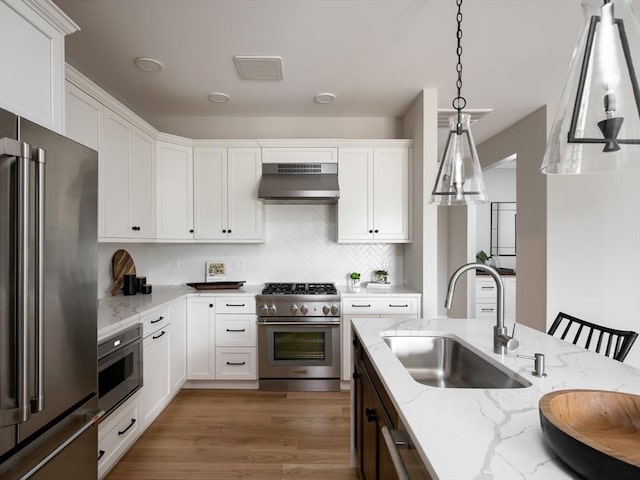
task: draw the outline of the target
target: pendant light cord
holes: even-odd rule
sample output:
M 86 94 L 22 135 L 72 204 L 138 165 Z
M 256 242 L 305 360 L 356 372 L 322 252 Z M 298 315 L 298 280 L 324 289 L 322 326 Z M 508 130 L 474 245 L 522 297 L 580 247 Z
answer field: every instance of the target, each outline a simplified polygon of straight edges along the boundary
M 461 134 L 461 111 L 466 107 L 466 99 L 461 96 L 462 84 L 462 63 L 461 59 L 462 55 L 462 26 L 461 26 L 463 17 L 461 7 L 462 9 L 462 0 L 455 0 L 458 8 L 456 17 L 457 27 L 456 38 L 457 36 L 457 45 L 456 52 L 458 60 L 456 65 L 457 79 L 456 84 L 457 92 L 457 96 L 453 99 L 452 104 L 453 108 L 457 111 L 457 133 Z

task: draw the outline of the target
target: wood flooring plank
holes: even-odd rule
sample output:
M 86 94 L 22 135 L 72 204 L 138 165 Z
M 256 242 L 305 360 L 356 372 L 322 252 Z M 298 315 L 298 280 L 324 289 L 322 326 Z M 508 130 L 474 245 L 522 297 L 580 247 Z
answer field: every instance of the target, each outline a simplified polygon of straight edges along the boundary
M 182 390 L 110 473 L 105 480 L 225 480 L 229 479 L 270 480 L 300 480 L 311 479 L 350 480 L 358 478 L 357 471 L 350 467 L 350 413 L 349 392 L 268 392 L 237 390 Z

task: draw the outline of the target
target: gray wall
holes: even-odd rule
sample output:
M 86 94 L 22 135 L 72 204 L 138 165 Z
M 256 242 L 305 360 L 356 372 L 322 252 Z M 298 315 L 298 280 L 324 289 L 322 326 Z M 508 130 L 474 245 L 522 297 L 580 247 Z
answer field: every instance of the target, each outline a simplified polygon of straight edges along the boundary
M 477 146 L 481 163 L 491 163 L 515 153 L 517 154 L 517 201 L 518 205 L 517 246 L 518 261 L 517 276 L 517 308 L 516 317 L 518 322 L 542 331 L 546 331 L 547 282 L 547 177 L 539 171 L 546 146 L 547 128 L 547 118 L 546 107 L 542 107 L 503 131 Z

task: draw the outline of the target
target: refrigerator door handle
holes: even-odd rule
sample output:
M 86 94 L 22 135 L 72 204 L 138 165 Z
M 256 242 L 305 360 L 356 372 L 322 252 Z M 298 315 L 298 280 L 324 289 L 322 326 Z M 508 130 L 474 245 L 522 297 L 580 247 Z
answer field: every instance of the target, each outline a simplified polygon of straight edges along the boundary
M 15 315 L 16 341 L 16 408 L 0 410 L 0 426 L 7 426 L 25 422 L 29 419 L 30 413 L 29 390 L 29 364 L 28 325 L 29 309 L 28 294 L 29 280 L 28 276 L 29 252 L 29 164 L 31 157 L 31 148 L 29 144 L 10 138 L 1 138 L 0 143 L 0 156 L 16 157 L 16 200 L 17 210 L 15 242 L 16 242 L 15 257 L 16 270 L 15 275 Z
M 34 254 L 35 266 L 35 293 L 34 297 L 35 323 L 34 341 L 35 347 L 34 372 L 34 393 L 30 403 L 32 413 L 41 412 L 44 408 L 44 240 L 45 230 L 44 226 L 45 212 L 45 193 L 44 189 L 45 183 L 45 175 L 46 153 L 45 149 L 33 147 L 32 152 L 32 160 L 35 164 L 35 201 L 34 210 L 35 216 L 34 227 L 35 246 L 36 250 Z
M 104 410 L 97 410 L 86 415 L 86 422 L 77 430 L 61 443 L 41 461 L 30 470 L 22 476 L 21 475 L 20 480 L 26 480 L 30 478 L 40 470 L 56 456 L 69 445 L 79 437 L 87 430 L 99 422 L 100 418 L 105 414 Z

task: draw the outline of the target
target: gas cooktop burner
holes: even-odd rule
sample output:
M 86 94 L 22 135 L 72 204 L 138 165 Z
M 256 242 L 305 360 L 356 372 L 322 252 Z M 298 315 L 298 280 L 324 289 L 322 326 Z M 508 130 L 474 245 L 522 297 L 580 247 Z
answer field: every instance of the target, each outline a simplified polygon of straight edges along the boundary
M 330 283 L 267 283 L 262 291 L 262 295 L 337 295 L 337 290 L 334 284 Z

